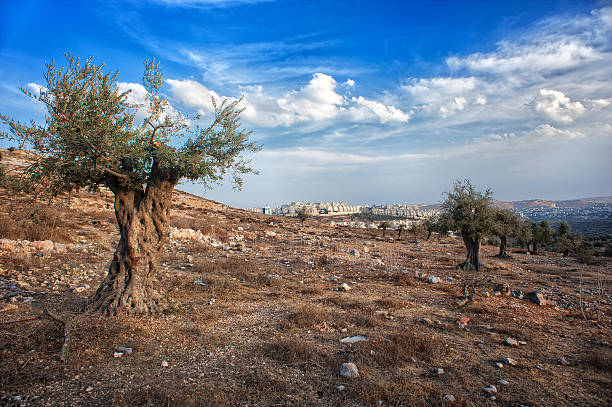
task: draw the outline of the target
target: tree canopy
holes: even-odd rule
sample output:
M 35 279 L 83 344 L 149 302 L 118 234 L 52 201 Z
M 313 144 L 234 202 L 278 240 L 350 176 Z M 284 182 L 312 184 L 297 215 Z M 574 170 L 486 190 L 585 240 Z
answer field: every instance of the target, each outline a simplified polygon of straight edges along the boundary
M 156 273 L 159 255 L 167 237 L 172 195 L 175 186 L 181 180 L 198 181 L 209 187 L 220 181 L 229 173 L 236 187 L 242 186 L 242 175 L 254 172 L 246 155 L 258 151 L 261 147 L 249 139 L 251 132 L 241 127 L 239 100 L 233 102 L 212 100 L 214 116 L 210 125 L 201 128 L 196 122 L 200 117 L 188 118 L 174 110 L 159 92 L 163 84 L 163 75 L 157 61 L 146 61 L 142 84 L 147 93 L 145 106 L 132 105 L 128 100 L 129 91 L 121 92 L 117 83 L 118 72 L 104 73 L 104 64 L 95 65 L 90 57 L 81 65 L 79 58 L 67 54 L 68 66 L 57 68 L 51 61 L 45 74 L 46 86 L 37 94 L 22 90 L 30 97 L 43 103 L 47 110 L 45 124 L 24 124 L 4 115 L 0 116 L 12 133 L 2 135 L 30 146 L 38 155 L 27 170 L 28 179 L 52 195 L 65 191 L 86 188 L 94 190 L 102 186 L 108 187 L 115 195 L 115 211 L 120 237 L 109 271 L 93 298 L 91 309 L 107 314 L 157 312 L 162 306 L 161 297 L 152 283 Z M 147 112 L 141 124 L 134 123 L 139 108 Z
M 442 204 L 443 214 L 440 216 L 447 230 L 460 230 L 467 249 L 466 262 L 461 266 L 465 269 L 481 270 L 479 251 L 482 238 L 491 231 L 494 222 L 493 215 L 490 205 L 492 192 L 488 189 L 482 192 L 476 190 L 469 180 L 455 182 L 452 192 L 448 192 L 446 200 Z
M 219 103 L 213 99 L 214 115 L 212 123 L 204 128 L 194 124 L 199 117 L 188 118 L 172 109 L 159 92 L 163 84 L 163 75 L 156 60 L 146 61 L 142 83 L 147 92 L 147 106 L 138 106 L 128 102 L 129 91 L 120 91 L 117 85 L 118 72 L 104 73 L 104 64 L 95 65 L 91 56 L 83 64 L 78 57 L 67 55 L 68 66 L 57 68 L 53 62 L 46 64 L 47 70 L 45 74 L 46 86 L 37 94 L 21 89 L 30 97 L 44 104 L 49 111 L 44 124 L 30 123 L 24 124 L 4 115 L 0 117 L 10 130 L 11 135 L 5 134 L 33 148 L 39 155 L 27 172 L 31 180 L 45 186 L 53 194 L 68 190 L 118 185 L 140 191 L 153 178 L 165 179 L 176 184 L 180 180 L 198 181 L 209 187 L 220 181 L 229 172 L 236 186 L 242 186 L 242 175 L 254 171 L 244 153 L 259 151 L 260 146 L 249 140 L 251 132 L 241 129 L 239 101 Z M 134 123 L 139 108 L 147 110 L 143 123 Z

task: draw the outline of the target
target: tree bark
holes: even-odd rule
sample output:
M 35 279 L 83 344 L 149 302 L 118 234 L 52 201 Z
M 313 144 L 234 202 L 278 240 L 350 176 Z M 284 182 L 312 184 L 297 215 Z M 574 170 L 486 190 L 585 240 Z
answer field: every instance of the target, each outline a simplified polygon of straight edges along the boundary
M 505 258 L 511 257 L 507 254 L 507 238 L 504 234 L 504 236 L 499 236 L 500 240 L 500 243 L 499 254 L 494 257 Z
M 147 185 L 145 191 L 126 188 L 115 185 L 109 185 L 115 196 L 115 212 L 120 234 L 120 238 L 107 275 L 93 297 L 92 311 L 107 315 L 153 313 L 160 311 L 160 296 L 153 286 L 152 281 L 157 272 L 157 264 L 161 250 L 168 235 L 168 226 L 172 193 L 176 183 L 161 179 L 153 179 Z
M 465 262 L 461 266 L 461 268 L 467 271 L 472 270 L 479 271 L 481 266 L 480 261 L 479 253 L 480 245 L 480 237 L 476 234 L 462 233 L 463 240 L 467 250 L 467 254 Z
M 430 239 L 432 232 L 431 230 L 428 231 L 427 240 L 431 240 Z
M 532 241 L 532 254 L 537 254 L 537 243 L 534 241 Z

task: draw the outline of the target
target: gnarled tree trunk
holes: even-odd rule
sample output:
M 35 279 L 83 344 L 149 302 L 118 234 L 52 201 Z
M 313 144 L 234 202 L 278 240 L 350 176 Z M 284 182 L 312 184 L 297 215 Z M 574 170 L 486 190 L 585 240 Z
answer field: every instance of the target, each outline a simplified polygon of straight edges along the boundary
M 154 179 L 147 184 L 145 191 L 126 188 L 116 185 L 109 185 L 115 196 L 115 212 L 120 234 L 120 239 L 107 275 L 100 285 L 93 299 L 92 310 L 106 315 L 149 313 L 160 311 L 159 294 L 151 284 L 156 273 L 159 255 L 168 234 L 168 226 L 172 194 L 175 184 L 163 179 Z
M 480 237 L 478 234 L 470 233 L 462 233 L 463 240 L 467 250 L 467 254 L 465 262 L 460 267 L 466 271 L 471 270 L 479 271 L 481 266 L 480 261 L 479 253 L 480 245 Z
M 507 237 L 504 235 L 500 236 L 499 235 L 500 240 L 500 244 L 499 253 L 495 257 L 503 258 L 507 258 L 510 257 L 507 253 Z

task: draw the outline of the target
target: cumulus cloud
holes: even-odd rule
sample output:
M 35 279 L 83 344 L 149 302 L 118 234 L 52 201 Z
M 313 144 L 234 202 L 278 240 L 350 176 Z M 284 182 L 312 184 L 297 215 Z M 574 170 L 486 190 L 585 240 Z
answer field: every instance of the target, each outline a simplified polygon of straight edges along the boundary
M 36 83 L 29 83 L 27 84 L 27 88 L 33 95 L 38 96 L 40 96 L 41 92 L 49 91 L 48 90 L 48 88 Z
M 128 103 L 137 106 L 137 112 L 135 120 L 136 123 L 140 122 L 148 116 L 149 112 L 149 106 L 146 98 L 147 92 L 143 85 L 139 83 L 122 82 L 118 82 L 117 85 L 119 92 L 128 92 L 127 99 Z M 179 116 L 178 112 L 169 104 L 162 115 L 162 119 L 167 115 L 175 118 Z
M 418 79 L 414 78 L 410 79 L 401 87 L 408 96 L 410 101 L 413 105 L 420 106 L 423 111 L 438 112 L 441 117 L 445 118 L 457 112 L 462 111 L 469 105 L 485 105 L 487 102 L 487 97 L 480 93 L 482 90 L 482 84 L 473 76 L 471 77 L 445 77 L 423 78 Z
M 394 106 L 388 106 L 378 101 L 367 99 L 362 96 L 349 98 L 337 92 L 337 82 L 332 76 L 322 73 L 315 73 L 307 84 L 300 89 L 288 91 L 278 96 L 266 92 L 262 85 L 246 86 L 240 87 L 243 97 L 241 105 L 245 110 L 243 114 L 244 119 L 252 124 L 266 127 L 289 126 L 298 123 L 323 121 L 338 118 L 345 120 L 360 122 L 406 122 L 410 117 L 410 113 L 406 113 Z M 193 80 L 178 80 L 167 80 L 174 98 L 187 106 L 197 109 L 201 113 L 207 113 L 212 112 L 211 96 L 218 100 L 223 99 L 216 92 Z
M 344 104 L 344 98 L 335 91 L 336 86 L 336 82 L 334 78 L 328 75 L 321 73 L 315 73 L 309 84 L 298 91 L 293 91 L 278 99 L 278 103 L 282 110 L 292 113 L 295 117 L 294 121 L 319 120 L 330 119 L 336 117 L 339 112 L 339 107 Z
M 361 121 L 371 121 L 376 120 L 381 123 L 385 123 L 393 121 L 401 122 L 405 122 L 410 119 L 411 113 L 405 113 L 394 106 L 387 106 L 382 103 L 359 96 L 358 98 L 354 97 L 350 100 L 355 103 L 355 106 L 350 107 L 349 111 L 354 120 Z
M 213 96 L 218 101 L 222 100 L 216 92 L 208 88 L 196 81 L 190 80 L 181 80 L 167 79 L 166 82 L 170 87 L 174 98 L 187 106 L 197 109 L 198 112 L 202 114 L 210 113 L 214 111 L 212 100 Z
M 534 99 L 533 103 L 536 110 L 543 113 L 553 120 L 563 123 L 569 123 L 573 122 L 575 117 L 584 113 L 585 108 L 581 102 L 571 102 L 570 98 L 565 95 L 562 92 L 550 89 L 541 89 L 538 96 Z

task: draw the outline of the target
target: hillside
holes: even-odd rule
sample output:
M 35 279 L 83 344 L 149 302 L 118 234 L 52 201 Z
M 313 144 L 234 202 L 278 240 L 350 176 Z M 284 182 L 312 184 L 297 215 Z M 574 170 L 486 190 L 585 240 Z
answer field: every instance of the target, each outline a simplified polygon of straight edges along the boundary
M 65 332 L 60 320 L 78 315 L 106 273 L 118 238 L 110 192 L 68 194 L 49 204 L 31 201 L 30 196 L 0 188 L 0 404 L 36 406 L 238 406 L 406 406 L 519 406 L 611 406 L 611 264 L 586 265 L 550 252 L 530 256 L 516 250 L 510 259 L 496 260 L 497 247 L 483 246 L 484 272 L 460 272 L 454 267 L 465 258 L 461 239 L 437 236 L 415 242 L 411 236 L 396 240 L 397 233 L 326 226 L 311 218 L 302 225 L 298 220 L 247 212 L 178 191 L 173 196 L 172 230 L 155 280 L 168 305 L 164 315 L 108 318 L 90 315 L 75 321 L 70 330 L 71 343 L 66 362 L 59 360 Z M 518 294 L 541 290 L 549 304 L 537 305 Z M 360 376 L 351 378 L 340 375 L 342 363 L 354 362 Z M 476 292 L 474 301 L 460 305 L 465 285 Z M 351 288 L 346 292 L 339 288 L 344 282 Z
M 508 209 L 522 210 L 539 207 L 550 208 L 576 208 L 583 209 L 592 207 L 595 204 L 605 204 L 610 205 L 612 202 L 612 197 L 598 197 L 594 198 L 589 198 L 569 200 L 562 200 L 556 201 L 535 199 L 531 200 L 513 201 L 509 202 L 494 200 L 494 205 L 500 207 Z

